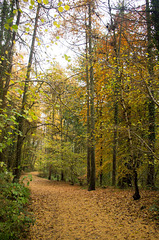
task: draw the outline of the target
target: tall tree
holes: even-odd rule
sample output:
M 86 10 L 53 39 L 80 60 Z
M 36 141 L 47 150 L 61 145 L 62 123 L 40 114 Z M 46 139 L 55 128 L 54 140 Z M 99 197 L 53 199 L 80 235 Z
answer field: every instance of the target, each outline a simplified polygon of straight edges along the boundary
M 15 168 L 14 172 L 15 178 L 14 176 L 14 181 L 19 181 L 20 176 L 21 172 L 21 158 L 23 141 L 25 137 L 24 136 L 25 134 L 23 128 L 24 130 L 24 124 L 25 120 L 24 118 L 27 102 L 27 98 L 29 83 L 31 70 L 33 58 L 34 48 L 36 37 L 37 30 L 38 26 L 39 15 L 40 9 L 40 5 L 38 2 L 37 8 L 35 20 L 33 36 L 32 37 L 32 41 L 31 45 L 29 58 L 27 68 L 25 83 L 24 88 L 23 96 L 22 100 L 22 104 L 20 112 L 20 116 L 18 118 L 18 130 L 22 133 L 18 135 L 17 142 L 16 156 L 15 163 Z
M 112 185 L 115 186 L 116 184 L 116 173 L 117 157 L 117 153 L 118 135 L 118 123 L 119 99 L 119 92 L 121 80 L 121 66 L 120 62 L 121 54 L 121 41 L 123 29 L 124 13 L 124 1 L 122 1 L 119 11 L 119 17 L 118 15 L 119 20 L 118 24 L 115 19 L 113 19 L 110 2 L 110 0 L 108 0 L 109 11 L 110 17 L 110 24 L 108 27 L 109 29 L 107 30 L 112 31 L 113 34 L 112 39 L 114 53 L 115 63 L 115 69 L 114 88 L 114 124 L 113 143 L 113 152 L 112 171 Z M 116 32 L 117 23 L 120 27 L 120 28 L 118 32 Z
M 89 70 L 88 66 L 89 68 L 88 59 L 88 29 L 87 22 L 85 23 L 86 25 L 86 61 L 85 59 L 86 63 L 86 76 L 87 90 L 87 94 L 86 92 L 87 98 L 87 184 L 89 184 L 90 180 L 90 89 L 89 74 Z
M 93 5 L 91 0 L 88 0 L 88 9 L 89 23 L 88 28 L 89 46 L 89 64 L 90 82 L 90 153 L 91 158 L 90 171 L 90 179 L 89 186 L 88 190 L 91 191 L 91 190 L 95 190 L 95 151 L 95 121 L 94 102 L 94 86 L 93 67 L 93 59 L 92 40 L 92 17 Z
M 0 9 L 0 20 L 1 18 L 0 25 L 0 57 L 1 55 L 0 64 L 0 113 L 2 113 L 3 114 L 6 109 L 7 99 L 7 95 L 12 74 L 13 60 L 15 41 L 17 33 L 17 31 L 20 21 L 21 13 L 19 5 L 19 0 L 15 1 L 10 1 L 4 0 L 2 4 L 1 2 Z M 3 128 L 1 129 L 0 138 L 0 142 L 2 143 L 4 139 L 5 135 L 5 129 Z M 0 157 L 1 161 L 5 161 L 6 153 L 6 151 L 4 155 L 3 149 L 0 153 Z M 5 148 L 5 144 L 4 143 L 3 148 Z M 0 116 L 1 120 L 2 122 L 2 116 L 1 118 Z M 17 16 L 16 14 L 17 11 Z M 15 20 L 15 25 L 14 23 Z
M 147 55 L 148 60 L 147 65 L 148 63 L 148 67 L 149 79 L 148 84 L 151 89 L 151 93 L 153 97 L 154 96 L 153 83 L 154 74 L 153 67 L 153 55 L 152 51 L 153 45 L 151 33 L 151 20 L 150 13 L 149 0 L 146 0 L 146 14 L 147 32 L 147 49 L 148 57 Z M 149 120 L 149 132 L 148 137 L 149 145 L 153 152 L 155 152 L 155 143 L 156 139 L 155 135 L 155 104 L 152 98 L 149 97 L 148 102 Z M 154 153 L 153 155 L 151 151 L 148 155 L 148 168 L 147 185 L 154 186 L 154 175 L 155 171 L 154 164 Z
M 152 16 L 151 14 L 152 22 L 152 23 L 154 27 L 154 41 L 158 51 L 158 61 L 159 59 L 159 1 L 157 0 L 151 0 L 151 8 Z

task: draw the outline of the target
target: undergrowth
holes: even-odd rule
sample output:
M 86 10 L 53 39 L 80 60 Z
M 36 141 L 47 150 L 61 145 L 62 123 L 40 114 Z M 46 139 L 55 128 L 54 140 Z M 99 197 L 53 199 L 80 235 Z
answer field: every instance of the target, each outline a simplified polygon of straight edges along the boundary
M 158 225 L 159 225 L 159 199 L 156 199 L 153 204 L 150 208 L 149 210 L 150 210 L 152 214 L 152 218 L 155 220 Z
M 23 239 L 25 238 L 30 225 L 34 222 L 32 214 L 27 210 L 27 204 L 29 203 L 30 193 L 29 188 L 24 185 L 23 180 L 18 183 L 12 183 L 13 175 L 9 172 L 8 172 L 4 163 L 0 161 L 0 217 L 0 239 L 5 240 L 18 240 Z M 29 179 L 27 183 L 29 186 Z

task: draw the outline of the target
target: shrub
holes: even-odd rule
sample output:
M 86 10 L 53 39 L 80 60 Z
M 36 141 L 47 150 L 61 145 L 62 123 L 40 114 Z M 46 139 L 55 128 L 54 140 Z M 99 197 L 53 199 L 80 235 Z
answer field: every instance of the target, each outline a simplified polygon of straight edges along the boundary
M 152 214 L 153 219 L 157 220 L 158 222 L 159 218 L 159 199 L 156 199 L 154 202 L 154 203 L 150 208 L 149 210 L 153 213 Z
M 12 183 L 12 181 L 13 177 L 11 173 L 8 173 L 4 164 L 0 163 L 0 207 L 1 205 L 0 212 L 0 239 L 7 240 L 22 239 L 23 236 L 24 238 L 24 234 L 29 228 L 30 224 L 34 223 L 33 222 L 33 218 L 32 214 L 27 211 L 27 205 L 29 202 L 30 192 L 28 188 L 22 183 L 24 182 L 18 183 Z

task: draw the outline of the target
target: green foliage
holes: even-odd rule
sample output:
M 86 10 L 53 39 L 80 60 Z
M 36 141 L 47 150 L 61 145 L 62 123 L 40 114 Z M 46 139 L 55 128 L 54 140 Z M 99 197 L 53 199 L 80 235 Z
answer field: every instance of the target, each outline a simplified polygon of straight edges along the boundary
M 155 203 L 151 206 L 149 210 L 152 212 L 153 218 L 153 219 L 158 220 L 159 220 L 159 199 L 153 202 Z
M 3 111 L 0 115 L 1 122 L 0 123 L 0 135 L 1 135 L 5 127 L 5 131 L 6 130 L 4 135 L 2 139 L 1 137 L 0 149 L 0 153 L 1 152 L 7 147 L 12 145 L 14 140 L 14 135 L 22 135 L 22 133 L 18 130 L 17 125 L 18 127 L 17 117 L 21 115 L 14 110 L 16 109 L 14 109 L 9 112 Z M 0 111 L 2 110 L 0 107 Z
M 6 240 L 11 239 L 15 239 L 17 240 L 22 238 L 24 233 L 24 231 L 28 230 L 31 223 L 32 225 L 33 221 L 33 217 L 32 214 L 27 211 L 26 205 L 28 204 L 29 200 L 30 193 L 29 189 L 25 186 L 23 182 L 19 183 L 12 183 L 12 179 L 13 177 L 11 173 L 7 172 L 5 164 L 1 161 L 0 168 L 0 206 L 1 204 L 0 213 L 0 239 Z

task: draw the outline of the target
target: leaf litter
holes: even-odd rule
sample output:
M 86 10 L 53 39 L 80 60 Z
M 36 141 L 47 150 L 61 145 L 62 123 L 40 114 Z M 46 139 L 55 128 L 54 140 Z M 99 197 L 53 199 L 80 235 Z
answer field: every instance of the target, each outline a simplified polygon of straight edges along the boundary
M 133 190 L 122 190 L 110 188 L 104 189 L 97 188 L 97 191 L 88 191 L 78 186 L 72 186 L 68 184 L 70 183 L 50 181 L 46 179 L 38 177 L 36 172 L 32 172 L 33 180 L 30 184 L 31 194 L 31 203 L 30 208 L 33 212 L 36 220 L 34 225 L 31 227 L 29 237 L 28 235 L 28 240 L 58 240 L 91 240 L 95 239 L 106 240 L 143 240 L 141 239 L 150 240 L 159 240 L 159 226 L 157 221 L 154 221 L 150 208 L 153 204 L 155 199 L 159 198 L 159 191 L 141 191 L 141 199 L 137 201 L 132 200 Z

